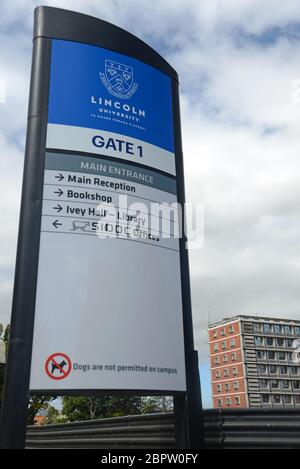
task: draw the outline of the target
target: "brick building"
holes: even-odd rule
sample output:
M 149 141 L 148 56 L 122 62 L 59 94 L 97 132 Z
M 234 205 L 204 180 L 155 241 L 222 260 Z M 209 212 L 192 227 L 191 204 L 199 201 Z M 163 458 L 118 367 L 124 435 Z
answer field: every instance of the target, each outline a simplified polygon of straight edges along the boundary
M 300 407 L 300 321 L 244 316 L 238 316 L 209 325 L 208 331 L 210 352 L 213 404 L 214 408 L 221 407 L 235 408 L 250 407 Z

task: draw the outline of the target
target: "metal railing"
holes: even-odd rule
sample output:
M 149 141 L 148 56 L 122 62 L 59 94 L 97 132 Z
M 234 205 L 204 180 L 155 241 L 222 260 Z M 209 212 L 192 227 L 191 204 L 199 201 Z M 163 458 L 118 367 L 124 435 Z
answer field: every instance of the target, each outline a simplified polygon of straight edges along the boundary
M 38 426 L 29 426 L 27 429 L 26 448 L 113 448 L 119 449 L 130 448 L 174 448 L 174 421 L 173 414 L 153 414 L 100 419 L 63 424 Z
M 273 449 L 271 448 L 293 449 L 300 448 L 300 410 L 288 409 L 256 409 L 214 409 L 205 411 L 205 436 L 207 448 L 234 449 Z
M 173 414 L 152 414 L 112 418 L 53 425 L 37 426 L 28 426 L 26 448 L 99 448 L 122 449 L 126 448 L 171 449 L 175 447 Z M 235 449 L 282 448 L 293 449 L 300 448 L 300 411 L 291 409 L 213 409 L 204 411 L 206 449 Z

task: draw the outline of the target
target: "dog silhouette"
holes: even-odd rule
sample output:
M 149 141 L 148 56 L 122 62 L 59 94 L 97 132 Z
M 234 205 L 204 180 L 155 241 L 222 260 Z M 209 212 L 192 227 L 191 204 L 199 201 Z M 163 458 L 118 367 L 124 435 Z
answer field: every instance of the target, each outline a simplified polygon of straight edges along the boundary
M 60 371 L 60 375 L 61 374 L 63 373 L 63 369 L 67 364 L 68 363 L 64 360 L 62 361 L 57 366 L 56 364 L 52 362 L 52 367 L 51 374 L 53 374 L 56 369 Z

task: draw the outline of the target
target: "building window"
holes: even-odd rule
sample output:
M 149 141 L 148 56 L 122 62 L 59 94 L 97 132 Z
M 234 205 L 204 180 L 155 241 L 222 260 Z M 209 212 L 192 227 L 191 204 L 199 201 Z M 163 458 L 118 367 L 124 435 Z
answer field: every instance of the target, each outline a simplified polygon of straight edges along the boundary
M 225 328 L 221 329 L 221 336 L 225 336 L 225 329 L 223 329 Z
M 270 395 L 266 394 L 262 394 L 262 403 L 265 404 L 270 404 Z
M 288 348 L 293 348 L 293 343 L 294 343 L 293 339 L 288 338 L 287 337 L 286 342 Z
M 235 382 L 234 383 L 234 389 L 235 391 L 239 390 L 239 382 L 237 381 Z
M 285 333 L 287 335 L 291 335 L 293 334 L 292 327 L 287 325 L 284 327 Z
M 217 338 L 217 331 L 215 331 L 217 330 L 213 331 L 213 338 Z
M 224 370 L 224 377 L 228 377 L 229 375 L 229 371 L 226 367 Z
M 286 380 L 282 380 L 281 382 L 281 386 L 282 390 L 290 390 L 290 381 Z
M 234 327 L 235 326 L 231 325 L 230 324 L 229 331 L 231 334 L 234 333 Z
M 278 347 L 281 348 L 285 346 L 285 340 L 282 338 L 277 338 L 276 341 Z
M 217 401 L 218 403 L 218 407 L 222 407 L 222 399 L 220 398 L 219 397 Z
M 222 388 L 221 384 L 217 384 L 217 391 L 219 394 L 222 390 Z
M 226 348 L 226 341 L 222 341 L 222 350 L 225 350 Z
M 263 389 L 269 389 L 269 381 L 264 379 L 261 379 L 260 382 L 260 388 Z
M 256 351 L 256 355 L 258 360 L 265 360 L 265 352 L 263 351 Z
M 221 374 L 219 370 L 217 370 L 216 373 L 216 378 L 220 378 L 221 376 Z
M 233 376 L 237 376 L 238 374 L 238 370 L 235 366 L 233 369 Z
M 274 347 L 274 338 L 271 337 L 267 337 L 266 340 L 266 345 L 270 347 Z
M 257 323 L 254 323 L 254 332 L 257 333 L 261 333 L 261 324 Z
M 271 380 L 271 389 L 279 389 L 279 381 L 275 380 Z
M 293 390 L 298 391 L 300 390 L 300 381 L 293 381 Z
M 230 391 L 230 384 L 229 383 L 225 383 L 225 391 L 228 392 Z
M 278 360 L 281 361 L 285 361 L 287 360 L 287 356 L 285 352 L 278 352 Z
M 290 395 L 284 395 L 283 397 L 283 401 L 285 405 L 291 405 L 292 403 L 292 396 Z
M 296 376 L 298 375 L 298 368 L 295 366 L 291 366 L 290 369 L 291 375 Z
M 218 343 L 215 343 L 213 347 L 214 351 L 214 352 L 218 352 L 219 348 Z
M 215 365 L 218 365 L 219 363 L 219 357 L 215 357 L 214 360 Z
M 274 375 L 277 374 L 277 366 L 271 365 L 269 367 L 269 371 L 270 375 Z
M 300 395 L 296 396 L 298 395 L 294 396 L 294 399 L 295 405 L 300 405 Z
M 233 348 L 234 348 L 236 344 L 235 339 L 230 339 L 230 347 Z
M 282 333 L 282 326 L 280 325 L 274 325 L 274 331 L 275 335 L 281 335 Z
M 234 353 L 232 353 L 231 357 L 232 361 L 237 361 L 237 355 L 234 351 Z
M 272 332 L 272 326 L 270 324 L 266 323 L 263 326 L 264 333 L 267 334 L 271 334 Z
M 264 339 L 261 337 L 257 336 L 256 338 L 255 336 L 255 346 L 260 347 L 264 346 Z
M 231 405 L 231 399 L 230 398 L 226 398 L 226 405 L 229 406 Z
M 229 356 L 225 355 L 223 357 L 223 363 L 228 363 L 228 357 Z
M 236 405 L 240 405 L 240 398 L 241 397 L 237 396 L 235 398 L 235 403 Z
M 263 375 L 267 373 L 267 369 L 266 365 L 258 365 L 258 370 L 259 374 L 262 374 Z
M 275 360 L 276 356 L 275 357 L 275 352 L 271 351 L 268 351 L 267 354 L 268 359 L 271 360 Z
M 279 371 L 280 369 L 280 374 L 282 375 L 286 375 L 288 374 L 287 367 L 285 366 L 280 366 Z
M 281 405 L 282 400 L 281 399 L 281 395 L 273 395 L 273 404 L 276 405 Z
M 300 336 L 300 327 L 299 326 L 295 326 L 294 328 L 294 332 L 296 336 Z

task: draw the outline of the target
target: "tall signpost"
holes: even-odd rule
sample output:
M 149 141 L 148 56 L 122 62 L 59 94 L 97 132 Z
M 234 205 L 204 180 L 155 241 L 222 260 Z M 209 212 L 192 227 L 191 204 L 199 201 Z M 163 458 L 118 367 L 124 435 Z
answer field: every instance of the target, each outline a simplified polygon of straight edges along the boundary
M 177 74 L 163 58 L 147 45 L 127 32 L 96 18 L 54 8 L 40 7 L 35 10 L 34 46 L 21 212 L 13 304 L 12 324 L 2 419 L 3 431 L 1 446 L 9 448 L 24 446 L 28 392 L 62 395 L 132 392 L 138 394 L 170 394 L 174 395 L 177 446 L 196 448 L 201 444 L 201 403 L 197 354 L 194 350 L 188 260 L 185 237 L 176 237 L 180 223 L 178 204 L 184 205 L 184 187 Z

